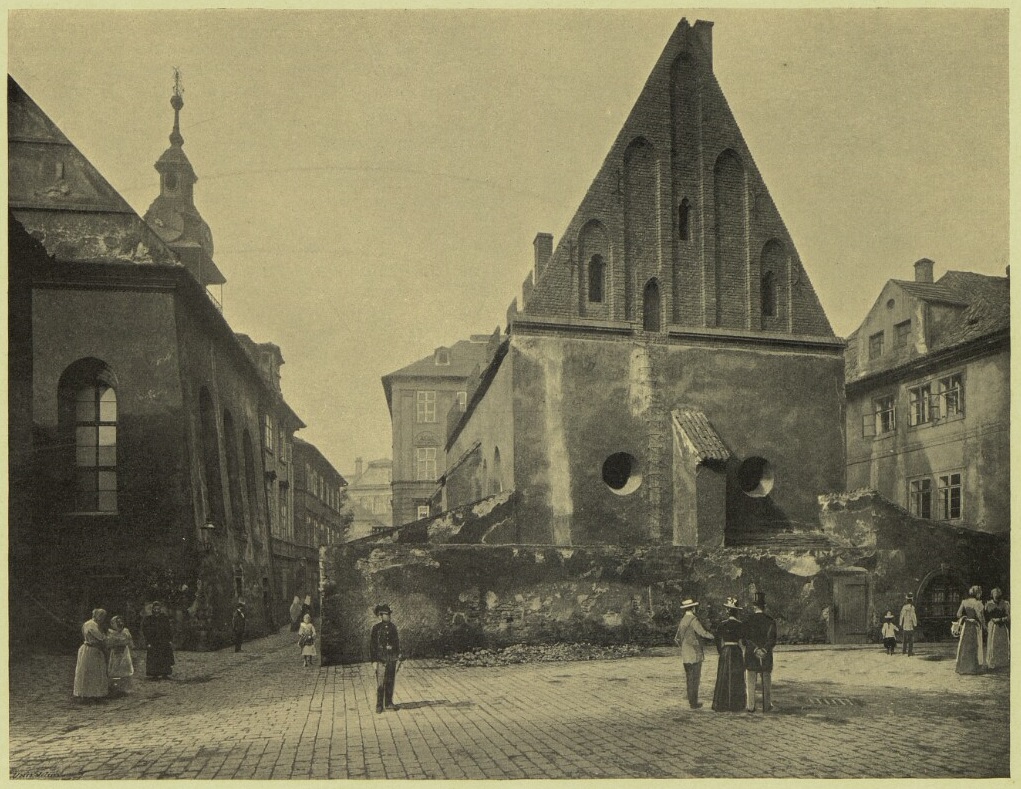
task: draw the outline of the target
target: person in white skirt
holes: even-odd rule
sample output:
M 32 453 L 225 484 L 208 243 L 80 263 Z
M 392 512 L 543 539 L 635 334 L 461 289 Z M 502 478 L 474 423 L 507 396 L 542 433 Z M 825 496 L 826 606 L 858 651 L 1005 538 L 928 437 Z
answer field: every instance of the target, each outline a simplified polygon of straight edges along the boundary
M 316 632 L 314 625 L 312 623 L 310 614 L 305 614 L 298 630 L 299 637 L 298 641 L 303 659 L 303 666 L 307 667 L 313 665 L 313 658 L 317 656 L 315 644 Z

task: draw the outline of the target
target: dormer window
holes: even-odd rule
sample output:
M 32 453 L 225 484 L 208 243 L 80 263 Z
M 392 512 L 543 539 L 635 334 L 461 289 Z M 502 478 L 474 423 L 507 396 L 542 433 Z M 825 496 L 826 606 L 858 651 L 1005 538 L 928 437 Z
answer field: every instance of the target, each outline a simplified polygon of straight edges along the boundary
M 869 359 L 874 360 L 879 358 L 883 355 L 884 345 L 884 332 L 881 331 L 870 336 L 869 341 Z
M 449 350 L 445 348 L 436 349 L 434 358 L 436 366 L 445 366 L 450 364 Z

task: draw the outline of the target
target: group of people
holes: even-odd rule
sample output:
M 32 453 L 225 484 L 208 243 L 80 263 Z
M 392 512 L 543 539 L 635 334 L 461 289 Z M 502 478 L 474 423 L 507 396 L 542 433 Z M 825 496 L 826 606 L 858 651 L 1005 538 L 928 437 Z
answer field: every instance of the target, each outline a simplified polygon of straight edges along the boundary
M 111 696 L 123 695 L 129 691 L 131 679 L 135 672 L 133 657 L 134 639 L 122 616 L 118 615 L 109 618 L 105 609 L 97 608 L 92 611 L 92 617 L 82 625 L 82 644 L 78 650 L 72 696 L 84 703 L 96 702 Z M 142 619 L 142 634 L 148 645 L 146 660 L 146 673 L 149 678 L 160 679 L 170 675 L 174 661 L 171 639 L 173 631 L 172 623 L 159 602 L 154 602 L 151 607 L 151 613 Z
M 756 686 L 761 683 L 763 712 L 773 711 L 771 696 L 771 674 L 773 666 L 773 650 L 776 644 L 777 633 L 775 620 L 765 613 L 765 593 L 756 592 L 750 614 L 745 614 L 735 597 L 728 598 L 724 604 L 727 617 L 716 629 L 715 635 L 708 630 L 697 617 L 695 610 L 700 604 L 692 599 L 685 599 L 680 606 L 684 612 L 674 640 L 681 650 L 681 659 L 685 669 L 688 703 L 693 710 L 704 706 L 698 699 L 698 695 L 704 651 L 702 641 L 715 639 L 719 659 L 712 705 L 714 711 L 744 711 L 750 713 L 756 712 Z
M 892 611 L 888 610 L 885 615 L 881 628 L 881 636 L 886 654 L 895 655 L 897 640 L 897 632 L 901 633 L 902 643 L 902 654 L 909 656 L 914 656 L 915 632 L 918 626 L 918 618 L 914 603 L 914 593 L 906 593 L 905 602 L 901 609 L 899 617 L 899 626 L 894 623 L 894 615 Z
M 990 600 L 982 602 L 982 587 L 975 585 L 968 590 L 968 597 L 961 601 L 951 632 L 958 636 L 956 671 L 960 674 L 979 674 L 986 670 L 1002 669 L 1009 665 L 1009 629 L 1010 609 L 1009 602 L 1003 598 L 1001 590 L 997 588 L 991 589 Z

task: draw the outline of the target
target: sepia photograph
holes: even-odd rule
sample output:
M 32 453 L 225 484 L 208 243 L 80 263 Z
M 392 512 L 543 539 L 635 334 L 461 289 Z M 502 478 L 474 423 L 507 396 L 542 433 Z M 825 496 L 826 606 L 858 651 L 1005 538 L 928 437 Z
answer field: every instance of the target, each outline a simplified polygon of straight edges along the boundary
M 7 9 L 8 228 L 8 775 L 11 780 L 1001 779 L 1011 779 L 1010 142 L 1011 13 L 1003 7 L 633 9 L 622 7 Z

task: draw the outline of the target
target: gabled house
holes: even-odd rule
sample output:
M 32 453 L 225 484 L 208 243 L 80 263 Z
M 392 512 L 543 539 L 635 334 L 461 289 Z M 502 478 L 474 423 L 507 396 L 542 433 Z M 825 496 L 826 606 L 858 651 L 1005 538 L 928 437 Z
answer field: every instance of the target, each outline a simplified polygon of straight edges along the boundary
M 1010 393 L 1009 278 L 950 270 L 934 282 L 932 260 L 916 261 L 914 280 L 890 280 L 858 329 L 849 337 L 846 364 L 848 489 L 871 487 L 917 516 L 988 532 L 1009 531 L 1009 417 Z

